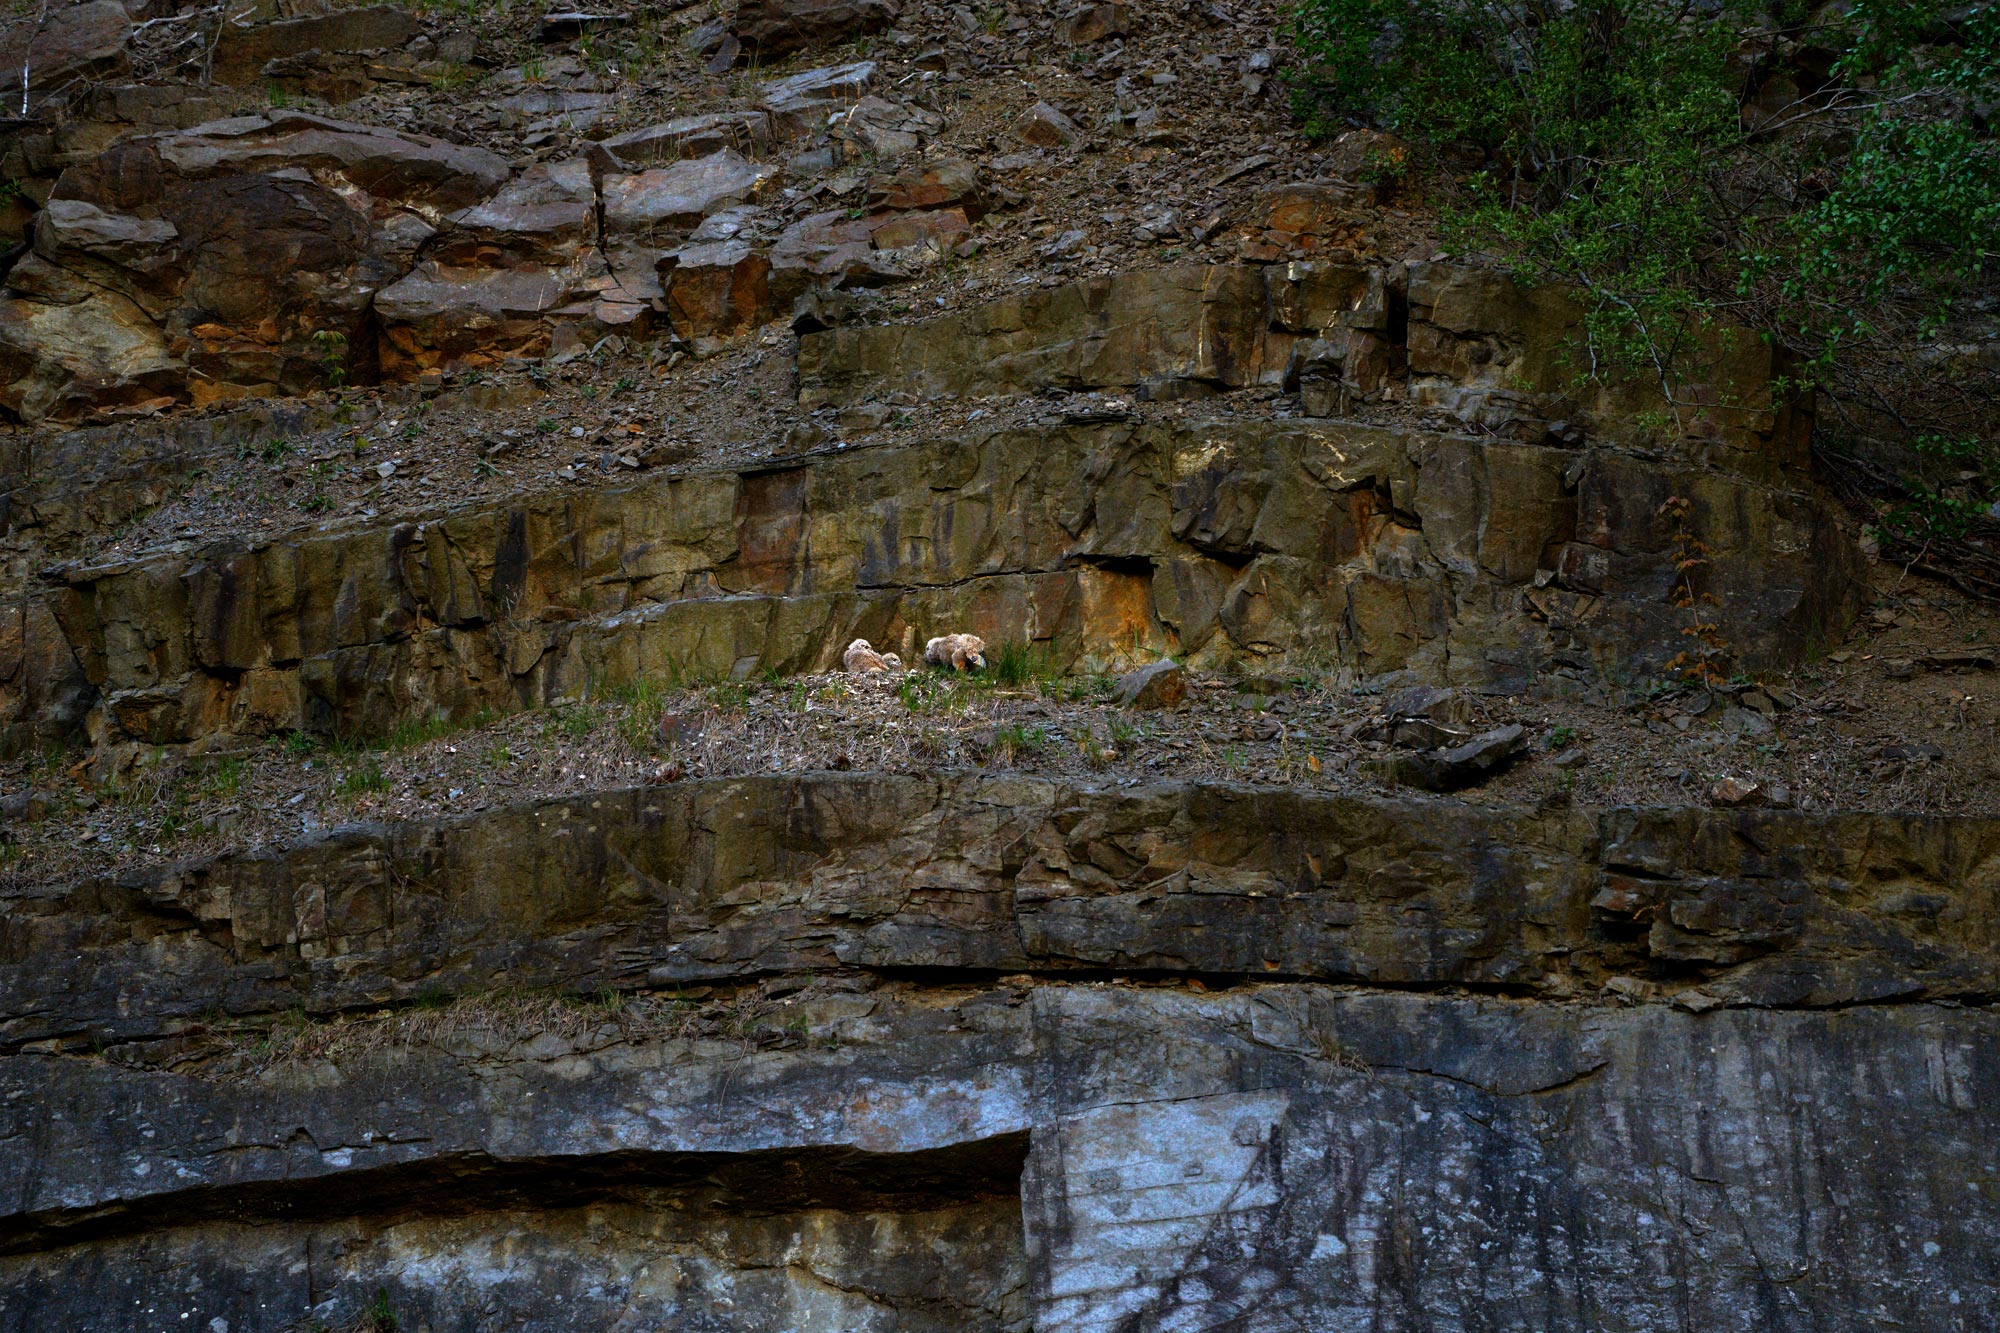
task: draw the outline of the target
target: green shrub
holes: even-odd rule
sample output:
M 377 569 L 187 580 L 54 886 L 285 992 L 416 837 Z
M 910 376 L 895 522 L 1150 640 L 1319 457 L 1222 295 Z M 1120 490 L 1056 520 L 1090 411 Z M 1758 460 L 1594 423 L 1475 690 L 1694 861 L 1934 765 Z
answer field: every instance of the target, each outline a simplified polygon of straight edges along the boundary
M 1920 376 L 1947 360 L 1924 353 L 1977 280 L 1992 271 L 2000 225 L 2000 149 L 1980 108 L 2000 93 L 2000 6 L 1873 0 L 1826 7 L 1808 21 L 1806 5 L 1682 0 L 1293 0 L 1289 27 L 1301 57 L 1292 83 L 1297 110 L 1323 136 L 1355 124 L 1391 128 L 1411 144 L 1417 168 L 1445 207 L 1447 234 L 1461 247 L 1501 254 L 1522 276 L 1574 284 L 1586 302 L 1586 342 L 1573 367 L 1581 377 L 1638 372 L 1659 383 L 1667 414 L 1681 422 L 1703 345 L 1718 322 L 1746 326 L 1779 345 L 1798 368 L 1793 379 L 1832 395 L 1835 410 L 1918 417 L 1934 403 L 1905 401 L 1901 414 L 1881 411 L 1883 364 L 1893 361 Z M 1828 83 L 1779 106 L 1745 107 L 1755 52 L 1806 45 L 1837 51 Z M 1771 80 L 1774 97 L 1793 96 L 1781 79 Z

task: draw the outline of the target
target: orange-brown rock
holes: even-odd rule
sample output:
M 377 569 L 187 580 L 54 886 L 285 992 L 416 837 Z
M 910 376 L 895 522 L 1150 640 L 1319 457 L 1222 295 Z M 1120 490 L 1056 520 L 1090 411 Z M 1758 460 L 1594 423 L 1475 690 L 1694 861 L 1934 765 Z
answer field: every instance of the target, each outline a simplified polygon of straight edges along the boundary
M 261 393 L 299 393 L 335 378 L 361 380 L 376 370 L 365 320 L 378 287 L 408 266 L 434 229 L 423 217 L 465 208 L 490 193 L 506 177 L 505 163 L 483 150 L 296 114 L 219 121 L 193 131 L 129 139 L 62 174 L 36 227 L 33 254 L 10 272 L 0 314 L 0 404 L 24 419 L 79 415 L 165 394 L 204 401 Z
M 659 269 L 671 326 L 687 337 L 730 337 L 760 326 L 790 310 L 792 300 L 803 290 L 804 280 L 794 269 L 773 271 L 769 256 L 745 240 L 690 243 L 660 259 Z
M 869 234 L 873 246 L 883 251 L 927 244 L 942 250 L 970 231 L 970 223 L 964 210 L 954 207 L 890 215 L 872 222 Z
M 399 6 L 381 5 L 253 24 L 223 23 L 213 54 L 213 77 L 220 82 L 238 85 L 259 82 L 269 61 L 311 53 L 338 54 L 403 47 L 422 29 L 413 15 Z
M 873 177 L 868 181 L 866 203 L 870 210 L 900 212 L 957 207 L 971 220 L 977 221 L 988 208 L 983 195 L 981 173 L 975 164 L 958 159 L 943 159 L 925 162 L 896 172 Z

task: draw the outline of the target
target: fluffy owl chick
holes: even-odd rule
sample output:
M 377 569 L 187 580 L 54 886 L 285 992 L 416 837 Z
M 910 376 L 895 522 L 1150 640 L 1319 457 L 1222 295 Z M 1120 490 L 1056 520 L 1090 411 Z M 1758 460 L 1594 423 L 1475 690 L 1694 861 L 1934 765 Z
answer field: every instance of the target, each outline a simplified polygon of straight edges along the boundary
M 862 674 L 898 670 L 902 666 L 896 654 L 882 654 L 875 651 L 867 639 L 856 639 L 848 645 L 843 654 L 843 665 L 849 673 Z
M 969 634 L 952 634 L 929 639 L 925 651 L 925 660 L 932 665 L 949 668 L 957 672 L 980 671 L 985 668 L 983 639 Z

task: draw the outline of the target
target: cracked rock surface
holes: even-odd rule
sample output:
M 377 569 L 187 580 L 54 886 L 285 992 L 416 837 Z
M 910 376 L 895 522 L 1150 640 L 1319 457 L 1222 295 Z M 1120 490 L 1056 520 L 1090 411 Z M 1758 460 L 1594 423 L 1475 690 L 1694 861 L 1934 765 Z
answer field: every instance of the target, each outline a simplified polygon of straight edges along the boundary
M 0 131 L 0 874 L 0 1333 L 583 1333 L 1879 1333 L 1990 1333 L 2000 1321 L 2000 775 L 1994 610 L 1887 566 L 1816 471 L 1813 407 L 1765 345 L 1720 326 L 1691 339 L 1684 401 L 1614 371 L 1581 380 L 1579 298 L 1447 251 L 1431 203 L 1378 168 L 1408 150 L 1375 130 L 1311 140 L 1288 111 L 1285 14 L 1264 0 L 1048 5 L 751 0 L 546 13 L 502 6 L 84 0 L 0 24 L 0 73 L 21 109 Z M 856 638 L 913 665 L 946 633 L 983 639 L 985 672 L 842 670 Z

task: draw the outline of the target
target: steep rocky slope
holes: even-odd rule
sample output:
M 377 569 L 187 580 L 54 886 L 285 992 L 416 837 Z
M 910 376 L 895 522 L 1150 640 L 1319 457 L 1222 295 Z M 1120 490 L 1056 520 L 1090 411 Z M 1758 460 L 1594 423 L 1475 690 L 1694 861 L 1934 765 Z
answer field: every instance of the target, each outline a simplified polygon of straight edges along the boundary
M 1579 378 L 1575 302 L 1442 250 L 1422 201 L 1381 182 L 1379 135 L 1311 144 L 1287 120 L 1276 15 L 1260 3 L 898 8 L 887 0 L 779 0 L 550 15 L 496 7 L 213 10 L 94 0 L 26 15 L 0 44 L 25 100 L 1 131 L 13 227 L 0 305 L 0 1329 L 996 1329 L 1985 1330 L 1999 1324 L 2000 887 L 1994 614 L 1885 569 L 1812 472 L 1812 411 L 1765 348 L 1722 330 L 1671 410 L 1641 380 Z M 986 675 L 843 673 L 854 637 L 914 661 L 947 629 L 986 637 Z M 1183 667 L 1143 693 L 1116 673 L 1170 656 Z

